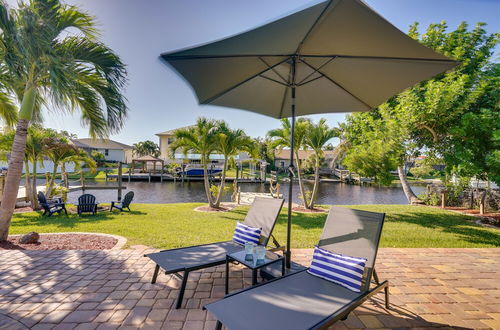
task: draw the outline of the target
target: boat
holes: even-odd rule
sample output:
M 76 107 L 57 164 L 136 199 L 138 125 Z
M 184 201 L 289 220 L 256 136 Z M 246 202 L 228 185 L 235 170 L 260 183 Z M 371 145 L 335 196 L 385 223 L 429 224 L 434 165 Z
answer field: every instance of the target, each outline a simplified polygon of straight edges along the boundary
M 189 177 L 200 177 L 204 175 L 204 169 L 202 168 L 186 168 L 183 172 L 182 169 L 178 169 L 177 174 L 179 175 L 183 175 Z M 210 176 L 219 175 L 222 171 L 222 169 L 218 168 L 212 168 L 207 170 L 208 175 Z

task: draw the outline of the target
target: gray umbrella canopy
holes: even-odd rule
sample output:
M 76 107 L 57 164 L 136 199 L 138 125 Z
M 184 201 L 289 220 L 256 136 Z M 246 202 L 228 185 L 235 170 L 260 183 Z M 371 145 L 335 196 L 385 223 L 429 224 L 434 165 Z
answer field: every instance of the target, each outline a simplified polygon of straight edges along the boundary
M 331 0 L 319 3 L 311 7 L 250 31 L 205 45 L 174 52 L 162 54 L 161 57 L 177 70 L 193 88 L 200 103 L 248 110 L 276 118 L 292 117 L 290 164 L 290 180 L 293 179 L 293 160 L 295 116 L 323 113 L 369 111 L 399 92 L 419 82 L 433 77 L 454 67 L 458 63 L 422 45 L 399 30 L 371 9 L 362 0 Z M 290 268 L 290 246 L 293 185 L 289 184 L 286 265 Z
M 422 45 L 399 30 L 359 0 L 333 0 L 324 2 L 248 32 L 202 46 L 175 52 L 162 54 L 162 58 L 172 65 L 193 87 L 200 103 L 245 109 L 276 118 L 290 117 L 291 87 L 295 84 L 297 92 L 296 107 L 298 116 L 321 113 L 368 111 L 382 103 L 395 94 L 418 82 L 432 77 L 455 66 L 456 62 Z

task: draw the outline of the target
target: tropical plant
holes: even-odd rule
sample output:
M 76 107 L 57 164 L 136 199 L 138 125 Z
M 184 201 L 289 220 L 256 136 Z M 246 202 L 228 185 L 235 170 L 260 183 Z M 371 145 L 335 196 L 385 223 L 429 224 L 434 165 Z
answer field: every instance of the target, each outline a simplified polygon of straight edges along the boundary
M 26 196 L 34 209 L 38 209 L 37 188 L 37 168 L 38 164 L 43 165 L 43 159 L 46 154 L 47 149 L 45 147 L 46 140 L 57 135 L 56 130 L 44 128 L 41 126 L 36 124 L 30 126 L 28 130 L 24 160 L 25 174 L 25 182 Z M 15 136 L 15 131 L 11 129 L 7 129 L 4 133 L 0 135 L 0 149 L 2 156 L 2 160 L 8 160 L 8 155 L 10 155 L 13 141 Z
M 208 176 L 208 164 L 210 161 L 210 156 L 216 149 L 216 137 L 219 132 L 218 122 L 201 117 L 197 119 L 197 121 L 195 125 L 179 129 L 175 131 L 175 140 L 170 145 L 171 154 L 173 154 L 180 149 L 185 155 L 190 152 L 195 153 L 200 155 L 200 159 L 204 172 L 204 185 L 207 198 L 210 207 L 216 207 L 210 190 L 210 184 Z
M 256 152 L 254 140 L 245 134 L 243 130 L 239 129 L 232 129 L 228 127 L 227 123 L 220 121 L 218 127 L 218 131 L 215 137 L 215 150 L 223 155 L 224 159 L 223 169 L 220 183 L 217 194 L 214 199 L 214 207 L 219 208 L 220 206 L 221 199 L 224 194 L 226 174 L 229 164 L 230 164 L 229 159 L 242 151 L 245 151 L 251 154 Z
M 304 203 L 308 200 L 303 182 L 301 166 L 301 161 L 299 157 L 299 150 L 304 148 L 307 131 L 310 125 L 310 120 L 305 118 L 300 118 L 296 120 L 295 126 L 294 147 L 293 151 L 296 164 L 295 168 L 297 173 L 301 195 Z M 290 142 L 291 132 L 291 123 L 286 117 L 280 121 L 282 126 L 283 127 L 271 130 L 267 133 L 267 137 L 271 139 L 270 145 L 273 149 L 280 148 L 278 149 L 291 148 Z
M 304 144 L 308 149 L 313 150 L 314 166 L 314 184 L 313 189 L 310 195 L 310 199 L 304 201 L 305 203 L 305 207 L 309 209 L 313 209 L 319 187 L 321 162 L 324 157 L 324 149 L 329 141 L 333 138 L 339 136 L 339 130 L 328 126 L 325 119 L 321 118 L 318 123 L 310 123 L 305 135 Z
M 119 57 L 110 49 L 99 41 L 94 18 L 73 6 L 61 4 L 59 0 L 32 0 L 18 3 L 18 9 L 9 9 L 6 2 L 2 0 L 0 4 L 0 44 L 2 45 L 0 55 L 1 89 L 3 90 L 1 111 L 6 119 L 12 120 L 18 118 L 0 212 L 0 240 L 6 240 L 17 197 L 26 145 L 27 129 L 31 121 L 39 119 L 42 105 L 51 103 L 53 110 L 72 112 L 80 111 L 83 124 L 89 127 L 91 137 L 100 136 L 104 137 L 111 132 L 116 132 L 122 127 L 127 111 L 125 100 L 120 92 L 126 81 L 126 69 Z M 6 95 L 14 95 L 16 100 L 20 105 L 18 114 L 14 110 L 13 101 L 8 101 Z
M 90 157 L 100 166 L 104 164 L 106 160 L 105 156 L 102 152 L 95 150 L 93 150 L 92 152 L 91 150 Z
M 58 136 L 47 139 L 45 143 L 46 155 L 53 163 L 53 171 L 48 183 L 47 181 L 46 196 L 53 196 L 52 192 L 55 185 L 55 179 L 60 165 L 61 167 L 61 176 L 65 178 L 65 165 L 68 163 L 73 163 L 77 169 L 83 161 L 93 172 L 96 168 L 96 163 L 87 153 L 69 142 L 64 136 L 58 134 Z
M 154 142 L 149 140 L 145 140 L 147 141 L 144 141 L 133 144 L 133 150 L 134 154 L 140 157 L 142 156 L 146 156 L 150 155 L 155 157 L 159 157 L 161 153 L 160 151 L 160 147 Z

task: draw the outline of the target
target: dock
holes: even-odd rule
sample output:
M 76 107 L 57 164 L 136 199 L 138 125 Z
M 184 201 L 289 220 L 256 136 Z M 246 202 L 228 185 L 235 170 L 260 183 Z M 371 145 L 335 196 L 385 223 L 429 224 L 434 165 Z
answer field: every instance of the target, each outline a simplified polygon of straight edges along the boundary
M 20 186 L 18 191 L 17 202 L 21 202 L 26 201 L 27 197 L 26 194 L 26 190 L 25 186 Z M 68 188 L 70 192 L 72 191 L 81 190 L 82 188 L 82 186 L 71 186 Z M 44 185 L 39 185 L 41 186 L 37 186 L 37 191 L 40 191 L 45 192 L 46 188 L 46 186 Z M 0 196 L 0 200 L 1 202 L 1 197 L 3 196 Z
M 187 182 L 202 181 L 205 179 L 202 177 L 184 177 L 174 176 L 170 174 L 162 173 L 135 173 L 131 174 L 122 174 L 122 181 L 129 181 L 127 182 L 136 181 L 158 181 L 162 182 L 165 181 L 180 182 L 185 181 Z M 265 183 L 266 181 L 262 179 L 256 178 L 238 178 L 237 181 L 239 183 Z M 107 174 L 107 180 L 119 180 L 119 175 L 117 174 Z M 220 176 L 215 176 L 209 179 L 212 181 L 219 182 L 221 180 Z M 234 177 L 226 177 L 226 182 L 233 182 L 237 179 Z

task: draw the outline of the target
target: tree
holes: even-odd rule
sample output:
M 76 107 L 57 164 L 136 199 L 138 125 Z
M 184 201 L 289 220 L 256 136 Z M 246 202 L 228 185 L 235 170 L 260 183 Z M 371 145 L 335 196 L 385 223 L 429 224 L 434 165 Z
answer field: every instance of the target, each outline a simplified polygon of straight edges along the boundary
M 103 153 L 96 150 L 92 150 L 90 154 L 91 158 L 99 165 L 101 165 L 105 163 L 106 159 L 104 154 Z
M 324 149 L 328 141 L 340 135 L 338 130 L 330 127 L 326 124 L 326 119 L 322 118 L 317 124 L 311 123 L 306 131 L 304 141 L 304 145 L 308 148 L 314 151 L 313 158 L 314 156 L 314 186 L 309 200 L 304 201 L 306 208 L 313 210 L 319 186 L 321 161 L 324 156 Z
M 174 142 L 170 144 L 171 152 L 174 153 L 180 149 L 185 154 L 190 152 L 199 154 L 201 163 L 204 170 L 204 183 L 207 199 L 210 207 L 216 207 L 212 197 L 208 175 L 208 164 L 210 161 L 210 155 L 217 149 L 216 140 L 219 129 L 218 122 L 201 117 L 197 121 L 195 125 L 185 128 L 179 129 L 175 131 L 175 138 Z
M 90 135 L 104 137 L 110 133 L 119 131 L 123 124 L 127 111 L 125 100 L 120 92 L 126 81 L 126 71 L 125 66 L 117 55 L 97 39 L 98 35 L 94 18 L 72 6 L 61 4 L 59 0 L 32 0 L 28 3 L 21 2 L 18 9 L 9 10 L 4 0 L 0 2 L 0 39 L 1 43 L 0 62 L 2 101 L 1 109 L 4 118 L 18 118 L 0 212 L 0 240 L 6 240 L 17 197 L 26 145 L 27 130 L 31 121 L 40 118 L 40 109 L 43 104 L 53 104 L 53 110 L 71 112 L 80 111 L 83 123 L 89 127 Z M 14 114 L 13 100 L 7 101 L 7 95 L 13 95 L 20 106 L 19 112 Z
M 305 118 L 300 118 L 296 120 L 295 127 L 294 148 L 293 152 L 295 157 L 297 174 L 301 195 L 305 204 L 307 199 L 305 188 L 303 182 L 301 167 L 301 161 L 299 157 L 299 150 L 304 148 L 304 142 L 306 134 L 310 124 L 310 120 Z M 272 140 L 271 145 L 272 148 L 278 148 L 282 149 L 286 147 L 290 148 L 291 122 L 286 118 L 280 120 L 283 127 L 271 130 L 266 135 Z
M 348 116 L 347 135 L 351 146 L 347 158 L 355 152 L 365 152 L 365 159 L 358 158 L 358 164 L 370 165 L 370 171 L 378 173 L 378 178 L 389 176 L 392 161 L 397 161 L 397 169 L 401 183 L 409 202 L 414 202 L 417 198 L 410 188 L 403 168 L 408 159 L 413 158 L 422 150 L 427 150 L 450 161 L 452 152 L 447 151 L 461 139 L 452 138 L 457 135 L 456 127 L 461 125 L 462 118 L 468 118 L 470 113 L 478 113 L 478 102 L 487 91 L 498 90 L 498 81 L 485 77 L 495 45 L 498 43 L 500 34 L 487 34 L 483 28 L 484 24 L 480 23 L 470 31 L 466 23 L 460 24 L 456 30 L 448 32 L 446 22 L 431 24 L 423 35 L 418 34 L 417 23 L 411 26 L 409 36 L 443 54 L 458 60 L 462 63 L 454 70 L 418 84 L 394 97 L 370 113 L 359 113 Z M 393 160 L 384 164 L 389 166 L 381 166 L 380 161 L 388 161 L 379 154 L 387 147 L 378 144 L 391 145 L 394 150 L 385 150 L 385 155 Z M 483 145 L 483 140 L 479 137 L 470 136 L 471 145 Z M 453 166 L 447 166 L 446 171 L 453 171 L 457 166 L 456 162 Z M 494 144 L 488 143 L 491 154 L 495 154 L 491 148 Z M 351 161 L 351 166 L 357 166 Z M 357 158 L 353 155 L 350 160 Z M 492 109 L 490 104 L 487 108 Z
M 138 157 L 150 155 L 155 157 L 159 157 L 161 153 L 160 148 L 155 142 L 149 140 L 145 141 L 144 141 L 133 144 L 133 151 Z
M 256 153 L 254 140 L 246 135 L 244 131 L 240 129 L 230 129 L 225 122 L 221 121 L 219 124 L 218 131 L 215 137 L 215 150 L 223 155 L 224 159 L 223 171 L 222 172 L 221 181 L 216 198 L 215 197 L 214 207 L 219 208 L 222 196 L 224 192 L 224 188 L 226 176 L 226 172 L 228 168 L 230 157 L 236 156 L 240 151 L 246 151 L 249 153 Z

